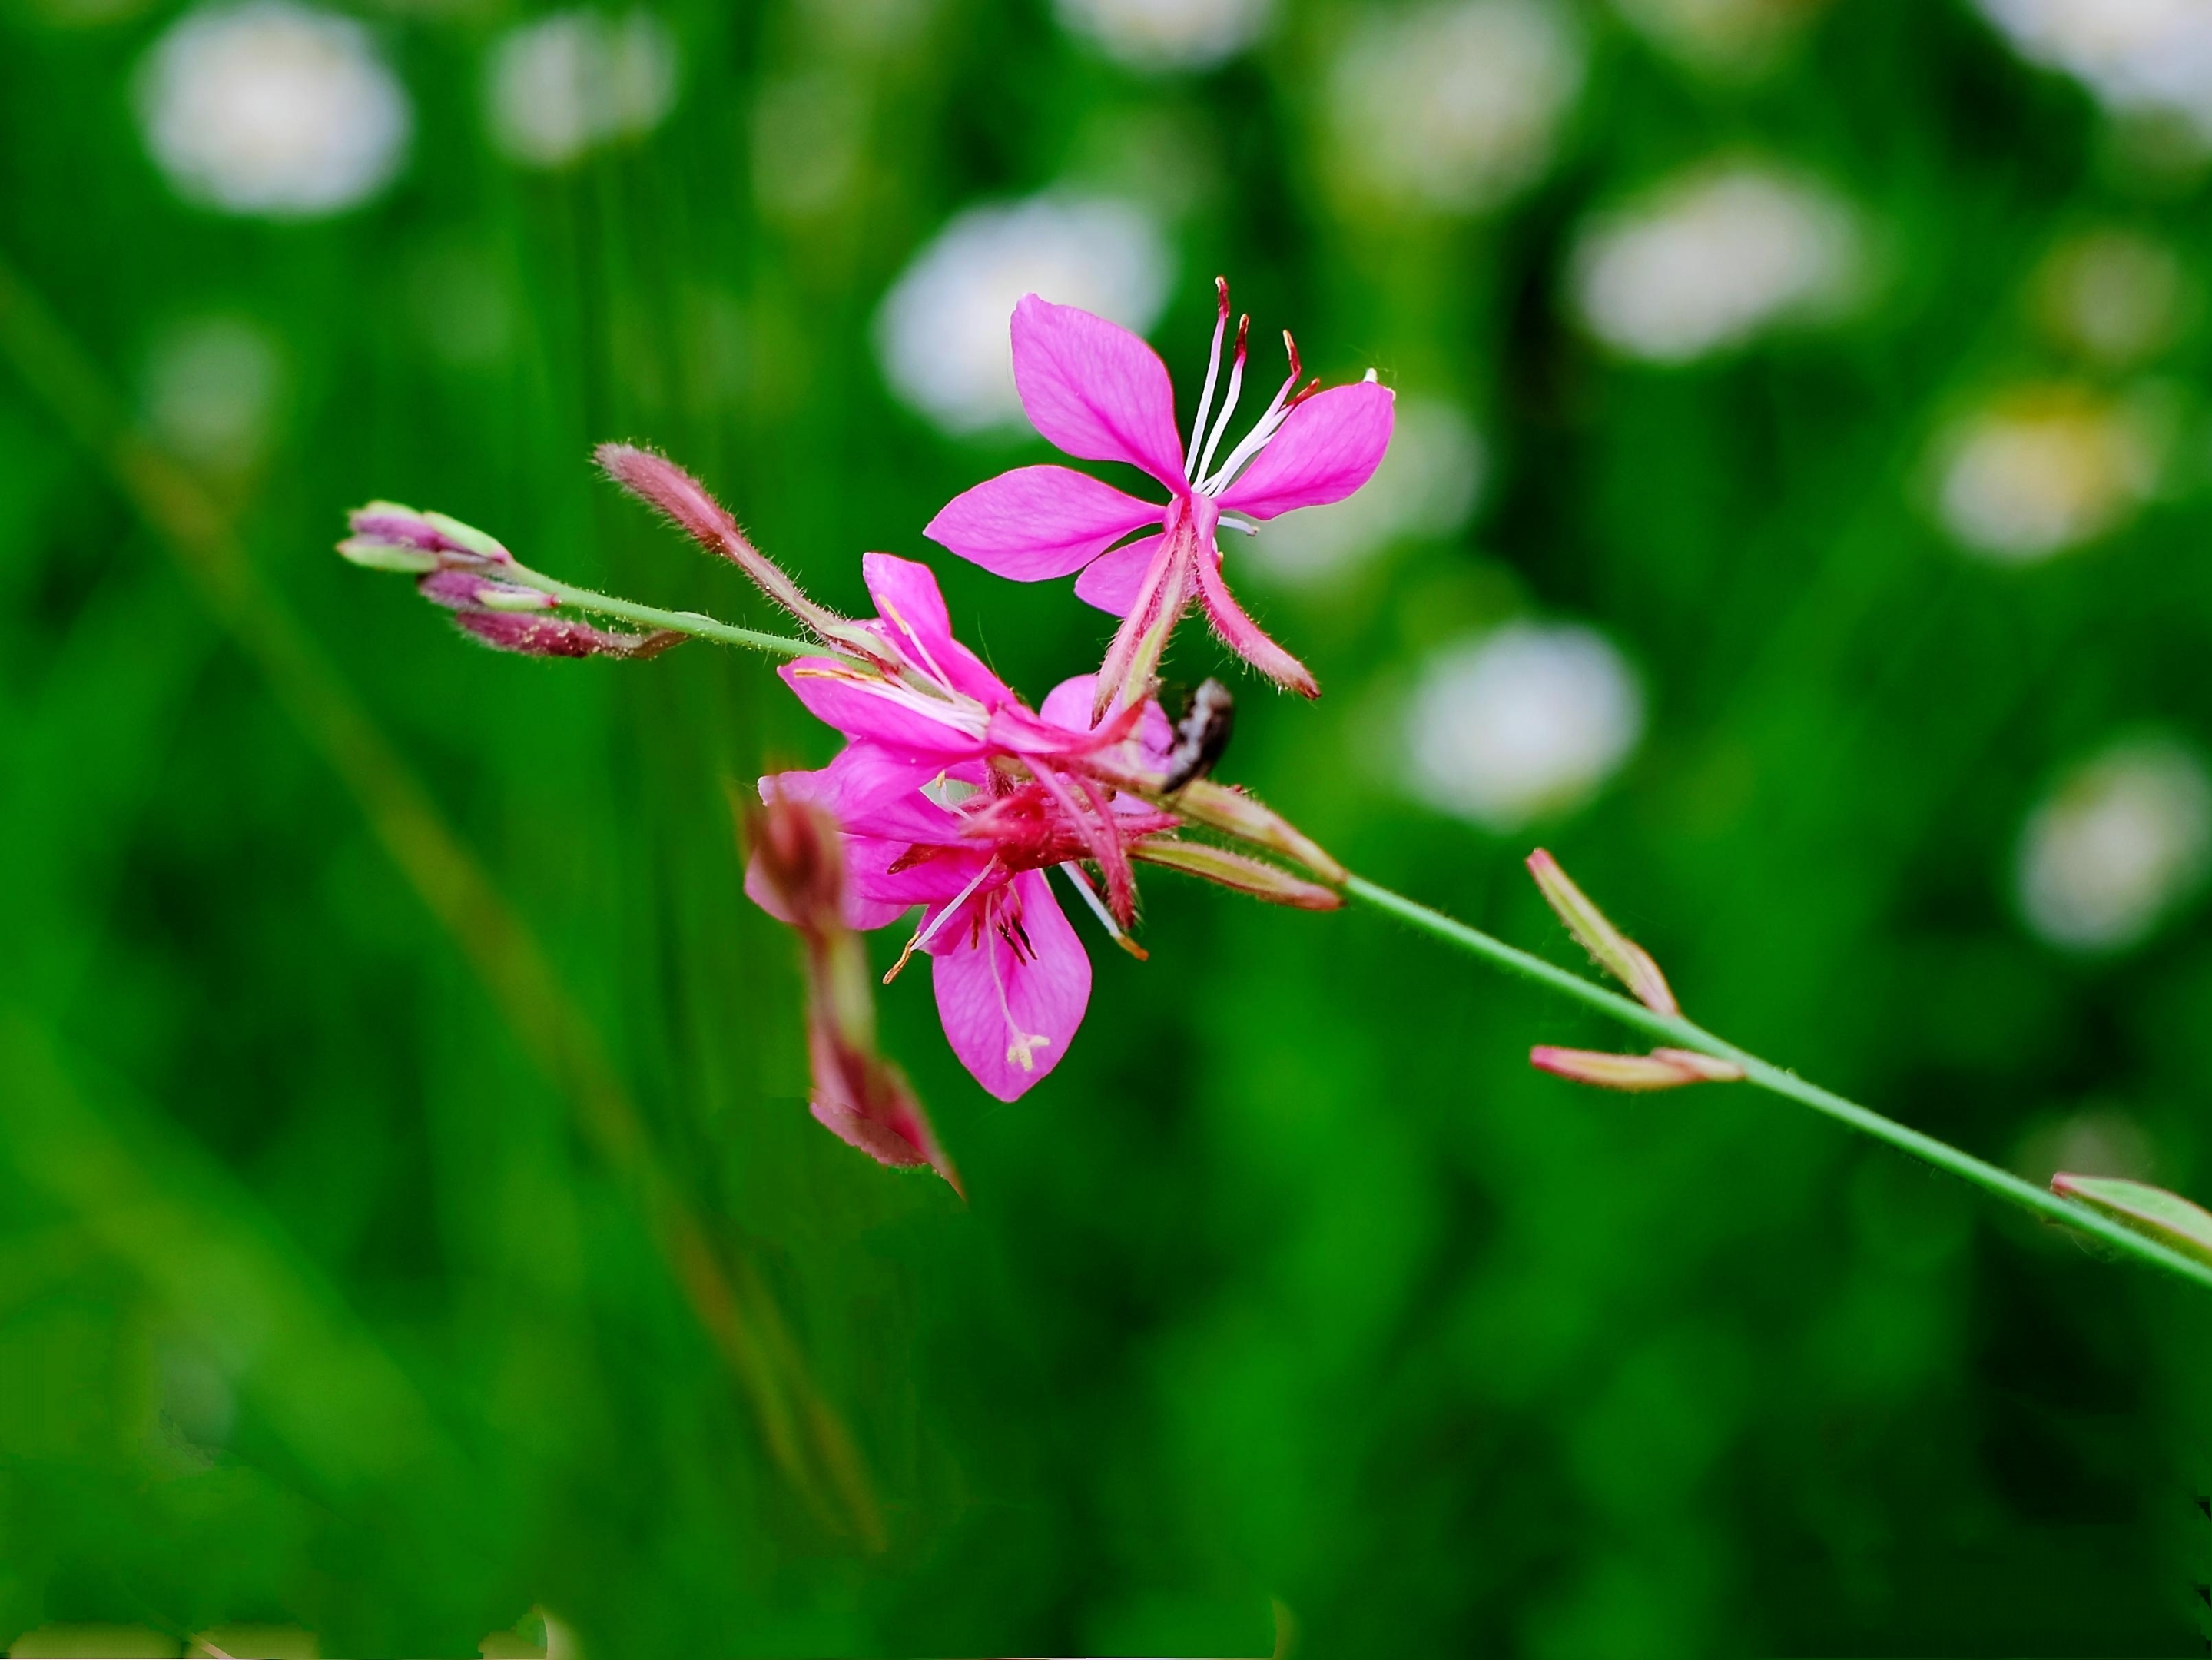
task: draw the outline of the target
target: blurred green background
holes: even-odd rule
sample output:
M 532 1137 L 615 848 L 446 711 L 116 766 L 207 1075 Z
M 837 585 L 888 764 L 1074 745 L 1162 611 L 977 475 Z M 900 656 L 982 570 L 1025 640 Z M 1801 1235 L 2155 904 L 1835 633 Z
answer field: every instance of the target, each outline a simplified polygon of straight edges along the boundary
M 1778 1101 L 1725 1088 L 1617 1098 L 1532 1073 L 1527 1046 L 1619 1037 L 1369 915 L 1282 914 L 1154 878 L 1141 966 L 1093 942 L 1097 990 L 1069 1063 L 1017 1105 L 989 1102 L 951 1059 L 919 976 L 884 994 L 887 1043 L 919 1084 L 974 1198 L 876 1168 L 808 1119 L 793 945 L 740 895 L 726 792 L 831 749 L 760 663 L 695 645 L 644 665 L 532 664 L 469 647 L 404 587 L 333 557 L 343 508 L 388 496 L 483 525 L 540 569 L 658 603 L 765 622 L 756 596 L 590 476 L 593 441 L 647 440 L 696 469 L 815 590 L 855 605 L 862 549 L 932 558 L 965 635 L 1033 698 L 1096 660 L 1109 625 L 1057 585 L 1001 584 L 927 546 L 920 528 L 955 490 L 1048 451 L 1006 414 L 998 322 L 1023 286 L 1127 314 L 1194 386 L 1217 272 L 1332 379 L 1377 365 L 1407 412 L 1390 469 L 1352 508 L 1228 550 L 1239 591 L 1328 689 L 1310 708 L 1249 682 L 1227 765 L 1358 869 L 1570 963 L 1518 860 L 1540 841 L 1660 958 L 1693 1015 L 1735 1039 L 2039 1181 L 2061 1164 L 2212 1191 L 2212 937 L 2190 909 L 2207 855 L 2212 428 L 2201 395 L 2212 86 L 2200 10 L 1945 0 L 1498 0 L 1395 11 L 1314 0 L 657 0 L 652 13 L 547 14 L 493 0 L 392 0 L 349 14 L 113 0 L 4 0 L 0 38 L 0 1642 L 172 1653 L 210 1628 L 234 1653 L 464 1654 L 541 1605 L 599 1655 L 1212 1654 L 1301 1654 L 2155 1653 L 2194 1650 L 2212 1567 L 2212 1303 L 2087 1252 Z M 1187 681 L 1218 666 L 1194 626 L 1170 665 Z

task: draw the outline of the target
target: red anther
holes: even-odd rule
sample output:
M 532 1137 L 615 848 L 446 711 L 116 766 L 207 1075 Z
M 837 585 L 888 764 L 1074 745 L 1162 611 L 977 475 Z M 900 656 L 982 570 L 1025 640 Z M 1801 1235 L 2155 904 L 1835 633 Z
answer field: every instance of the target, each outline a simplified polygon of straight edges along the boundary
M 1320 377 L 1316 377 L 1288 400 L 1285 410 L 1294 408 L 1321 389 L 1322 382 Z M 1294 368 L 1293 376 L 1297 371 Z
M 1289 380 L 1294 383 L 1300 378 L 1302 368 L 1300 356 L 1291 331 L 1286 329 L 1283 332 L 1283 338 L 1289 362 Z
M 1221 322 L 1225 323 L 1230 312 L 1230 288 L 1225 276 L 1217 276 L 1217 286 L 1218 316 Z
M 1241 364 L 1247 356 L 1247 344 L 1250 319 L 1249 314 L 1240 315 L 1235 348 L 1235 360 Z

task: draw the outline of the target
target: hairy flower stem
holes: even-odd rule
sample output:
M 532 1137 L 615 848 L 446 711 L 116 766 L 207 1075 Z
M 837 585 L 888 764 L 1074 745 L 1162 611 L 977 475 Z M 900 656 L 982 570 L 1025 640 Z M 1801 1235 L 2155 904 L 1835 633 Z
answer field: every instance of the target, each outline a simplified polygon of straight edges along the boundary
M 635 623 L 650 629 L 677 632 L 724 644 L 746 648 L 790 657 L 842 655 L 824 644 L 732 625 L 696 611 L 675 611 L 635 603 L 569 585 L 518 564 L 502 566 L 489 574 L 500 581 L 538 590 L 556 598 L 562 606 Z
M 2113 1250 L 2185 1280 L 2212 1289 L 2212 1268 L 1973 1156 L 1811 1083 L 1720 1039 L 1686 1018 L 1662 1014 L 1354 874 L 1343 884 L 1347 895 L 1389 914 L 1423 933 L 1600 1012 L 1666 1043 L 1723 1059 L 1743 1069 L 1746 1082 L 1799 1103 L 1956 1177 L 2022 1210 L 2094 1237 Z

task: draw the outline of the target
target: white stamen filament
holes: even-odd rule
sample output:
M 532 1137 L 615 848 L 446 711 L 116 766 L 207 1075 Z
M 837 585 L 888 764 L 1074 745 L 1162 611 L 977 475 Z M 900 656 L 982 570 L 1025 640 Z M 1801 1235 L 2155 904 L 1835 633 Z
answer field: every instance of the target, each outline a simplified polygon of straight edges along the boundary
M 1212 467 L 1212 459 L 1238 401 L 1246 362 L 1246 353 L 1243 348 L 1244 321 L 1240 319 L 1238 348 L 1235 354 L 1224 400 L 1192 478 L 1193 484 Z
M 1063 862 L 1058 866 L 1109 934 L 1119 944 L 1127 940 L 1124 932 L 1116 923 L 1078 863 L 1072 860 Z
M 1259 526 L 1243 516 L 1233 514 L 1222 514 L 1217 521 L 1221 527 L 1239 532 L 1248 536 L 1256 536 L 1259 532 Z
M 1007 1061 L 1026 1073 L 1035 1070 L 1035 1049 L 1048 1046 L 1052 1040 L 1043 1034 L 1028 1034 L 1014 1021 L 998 959 L 998 930 L 987 927 L 981 947 L 986 951 L 995 991 L 1001 1008 L 1003 1023 L 1011 1037 L 1006 1052 Z
M 1221 495 L 1240 471 L 1274 435 L 1291 412 L 1285 400 L 1296 389 L 1298 376 L 1295 371 L 1284 383 L 1257 422 L 1217 471 L 1196 487 L 1209 496 Z
M 1200 400 L 1194 417 L 1185 466 L 1186 477 L 1195 483 L 1200 441 L 1205 432 L 1217 382 L 1221 351 L 1229 316 L 1228 293 L 1225 279 L 1218 279 L 1219 301 L 1207 368 Z
M 957 696 L 951 690 L 950 679 L 933 660 L 917 632 L 887 601 L 878 599 L 884 617 L 903 635 L 912 649 L 912 654 L 932 679 L 945 688 L 947 696 Z
M 988 877 L 997 868 L 996 860 L 986 863 L 973 879 L 923 927 L 918 930 L 903 948 L 899 958 L 884 977 L 883 983 L 890 984 L 902 970 L 915 952 L 925 947 L 950 918 L 959 911 Z

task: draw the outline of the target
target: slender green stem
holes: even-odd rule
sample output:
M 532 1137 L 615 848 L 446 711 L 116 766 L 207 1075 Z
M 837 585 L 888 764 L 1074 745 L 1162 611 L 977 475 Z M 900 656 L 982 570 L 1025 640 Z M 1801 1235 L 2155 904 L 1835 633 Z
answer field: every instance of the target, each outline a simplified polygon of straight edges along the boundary
M 2125 1254 L 2181 1278 L 2212 1288 L 2211 1268 L 1951 1146 L 1807 1081 L 1706 1031 L 1687 1019 L 1667 1016 L 1355 874 L 1344 884 L 1346 893 L 1425 933 L 1577 1001 L 1663 1043 L 1726 1060 L 1742 1068 L 1747 1083 L 1794 1100 L 1977 1186 L 1993 1195 L 2044 1219 L 2064 1224 Z
M 1731 1061 L 1758 1087 L 1786 1097 L 1959 1177 L 2032 1214 L 2088 1233 L 2124 1254 L 2208 1287 L 2212 1287 L 2212 1265 L 2203 1264 L 1984 1161 L 1796 1076 L 1679 1017 L 1669 1017 L 1354 874 L 1344 882 L 1345 892 L 1436 938 L 1664 1042 Z M 567 606 L 656 629 L 791 657 L 842 654 L 816 642 L 738 627 L 696 612 L 666 611 L 579 588 L 518 565 L 500 571 L 500 579 L 550 593 Z
M 517 564 L 497 570 L 498 580 L 538 590 L 556 598 L 564 605 L 657 629 L 673 631 L 728 645 L 738 646 L 790 657 L 841 655 L 819 643 L 732 625 L 697 612 L 672 611 L 642 605 L 573 586 Z

